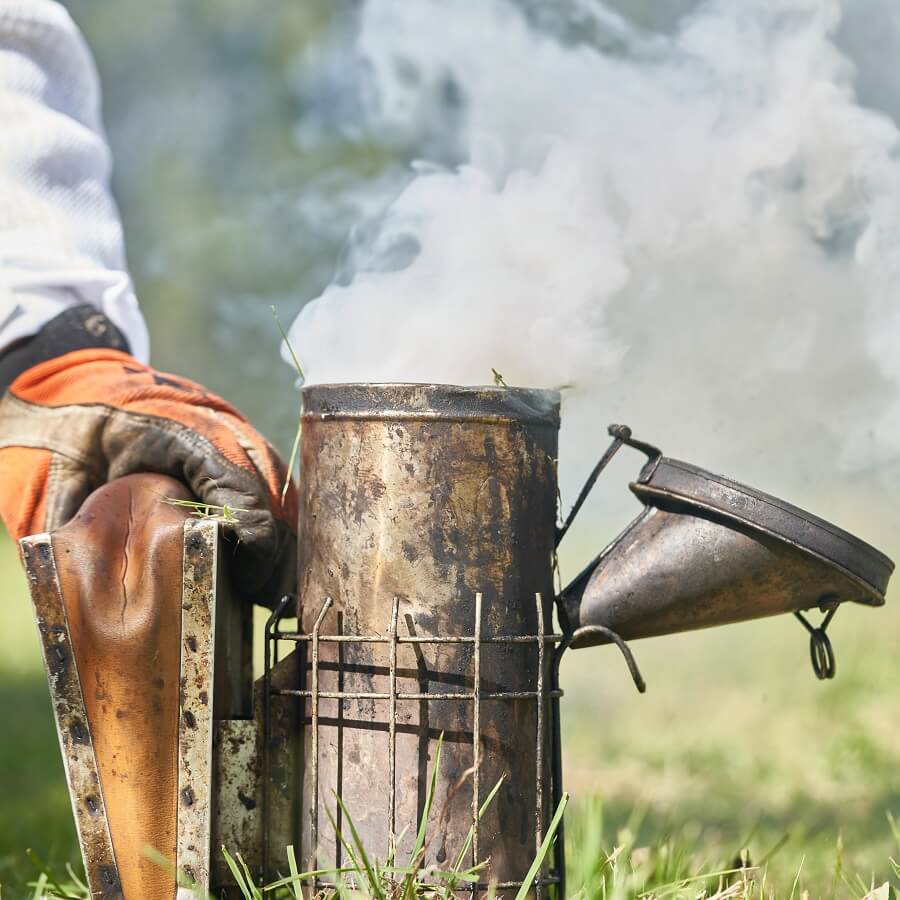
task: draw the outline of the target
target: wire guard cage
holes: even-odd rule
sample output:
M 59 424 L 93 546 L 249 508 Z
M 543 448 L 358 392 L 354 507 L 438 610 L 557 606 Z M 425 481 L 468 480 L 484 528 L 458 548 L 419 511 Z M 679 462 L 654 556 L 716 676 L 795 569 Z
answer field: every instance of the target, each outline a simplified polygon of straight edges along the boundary
M 536 593 L 538 633 L 529 635 L 484 635 L 482 627 L 482 593 L 475 594 L 473 634 L 463 635 L 420 635 L 411 627 L 408 634 L 398 634 L 400 598 L 393 598 L 389 626 L 385 635 L 330 634 L 323 630 L 334 600 L 325 597 L 310 633 L 282 630 L 283 620 L 292 613 L 294 597 L 285 597 L 267 621 L 265 632 L 265 715 L 263 817 L 270 807 L 269 746 L 271 697 L 295 697 L 304 708 L 299 719 L 310 732 L 311 750 L 308 754 L 314 803 L 305 797 L 301 814 L 309 813 L 310 846 L 303 848 L 310 872 L 320 867 L 316 858 L 320 823 L 319 748 L 320 700 L 388 701 L 387 751 L 389 771 L 388 817 L 391 849 L 399 832 L 408 827 L 415 834 L 418 822 L 397 823 L 396 773 L 398 709 L 402 704 L 454 700 L 471 704 L 472 725 L 471 802 L 471 865 L 489 861 L 491 848 L 484 846 L 479 833 L 480 810 L 483 803 L 481 731 L 494 703 L 535 703 L 536 709 L 534 790 L 534 846 L 536 855 L 544 841 L 549 797 L 555 810 L 562 795 L 559 737 L 559 660 L 569 641 L 563 635 L 545 632 L 542 596 Z M 446 692 L 398 691 L 397 648 L 403 644 L 430 645 L 446 644 L 471 645 L 471 690 Z M 332 691 L 320 689 L 320 646 L 330 643 L 388 645 L 388 691 Z M 483 690 L 481 671 L 484 645 L 533 645 L 538 662 L 533 690 Z M 278 661 L 280 644 L 307 646 L 307 683 L 295 689 L 274 687 L 271 673 Z M 549 886 L 556 886 L 556 896 L 564 896 L 564 853 L 562 828 L 560 824 L 549 865 L 542 865 L 532 883 L 535 898 L 545 897 Z M 514 892 L 522 886 L 527 873 L 522 872 L 520 881 L 459 882 L 455 890 L 476 896 L 490 888 Z M 309 882 L 313 892 L 334 886 L 333 882 L 318 876 Z M 269 860 L 268 836 L 264 827 L 264 859 Z

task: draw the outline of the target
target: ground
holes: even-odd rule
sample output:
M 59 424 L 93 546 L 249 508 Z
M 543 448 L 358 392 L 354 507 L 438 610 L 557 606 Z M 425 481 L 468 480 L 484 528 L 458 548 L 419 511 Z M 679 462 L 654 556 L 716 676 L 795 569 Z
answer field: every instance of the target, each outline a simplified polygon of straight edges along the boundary
M 574 798 L 568 824 L 572 886 L 599 868 L 616 845 L 625 845 L 628 864 L 637 866 L 638 877 L 593 896 L 633 896 L 645 877 L 666 880 L 666 876 L 728 867 L 745 847 L 754 865 L 768 859 L 768 885 L 787 898 L 799 872 L 795 895 L 806 889 L 811 897 L 860 897 L 864 892 L 855 878 L 879 884 L 896 879 L 889 857 L 900 852 L 887 815 L 900 815 L 900 744 L 896 693 L 900 678 L 896 639 L 900 610 L 889 606 L 884 609 L 846 608 L 839 612 L 832 629 L 839 673 L 835 682 L 817 683 L 810 669 L 805 633 L 790 617 L 634 644 L 633 648 L 647 680 L 648 694 L 637 695 L 619 656 L 609 649 L 574 651 L 564 667 L 564 738 L 567 786 Z M 0 881 L 3 899 L 26 896 L 24 885 L 36 872 L 25 851 L 30 847 L 57 873 L 64 874 L 64 862 L 78 860 L 62 772 L 30 608 L 10 543 L 0 542 L 0 584 L 5 598 L 0 610 L 0 704 L 6 722 L 0 746 Z M 852 886 L 835 873 L 838 862 Z

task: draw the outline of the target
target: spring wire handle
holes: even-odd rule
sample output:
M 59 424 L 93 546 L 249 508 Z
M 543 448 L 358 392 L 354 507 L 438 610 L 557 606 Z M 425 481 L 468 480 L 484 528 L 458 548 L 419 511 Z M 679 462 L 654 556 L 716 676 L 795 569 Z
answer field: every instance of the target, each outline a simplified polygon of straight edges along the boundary
M 600 475 L 618 451 L 631 437 L 631 431 L 628 426 L 612 425 L 608 430 L 613 441 L 595 466 L 581 490 L 564 523 L 557 529 L 556 544 L 559 544 L 573 522 L 586 499 Z
M 812 625 L 801 612 L 795 611 L 794 615 L 801 623 L 810 635 L 810 657 L 814 673 L 819 680 L 834 679 L 836 672 L 836 663 L 834 651 L 826 630 L 838 608 L 834 606 L 827 613 L 821 624 L 817 627 Z

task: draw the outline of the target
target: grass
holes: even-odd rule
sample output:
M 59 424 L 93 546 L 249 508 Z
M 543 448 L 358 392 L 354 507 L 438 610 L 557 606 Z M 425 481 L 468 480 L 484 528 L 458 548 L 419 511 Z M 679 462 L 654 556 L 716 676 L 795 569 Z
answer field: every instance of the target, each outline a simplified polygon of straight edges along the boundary
M 264 886 L 257 886 L 249 868 L 238 851 L 233 854 L 223 846 L 221 852 L 244 900 L 288 899 L 301 900 L 304 887 L 321 879 L 335 886 L 319 889 L 318 895 L 341 898 L 362 897 L 372 900 L 414 900 L 425 896 L 434 900 L 452 900 L 463 886 L 480 882 L 485 876 L 486 862 L 465 865 L 475 836 L 471 827 L 449 870 L 440 870 L 424 865 L 430 839 L 428 828 L 436 801 L 437 776 L 440 769 L 443 739 L 441 734 L 435 749 L 430 782 L 417 831 L 408 861 L 404 865 L 397 860 L 395 849 L 383 864 L 371 859 L 355 825 L 351 812 L 338 795 L 334 797 L 335 815 L 329 814 L 329 821 L 347 856 L 348 864 L 340 869 L 321 869 L 305 872 L 299 872 L 293 846 L 286 849 L 289 875 Z M 40 859 L 31 854 L 40 874 L 30 887 L 33 900 L 90 900 L 89 890 L 69 866 L 67 872 L 69 880 L 61 883 Z M 533 883 L 552 848 L 569 796 L 564 794 L 548 827 L 547 833 L 514 900 L 525 900 Z M 197 900 L 213 900 L 178 872 L 178 885 L 192 891 Z M 480 809 L 479 818 L 487 811 L 503 784 L 502 777 L 487 796 Z M 171 865 L 165 857 L 151 849 L 147 854 L 154 862 L 171 871 Z M 346 824 L 345 829 L 335 823 L 338 810 Z M 486 895 L 491 898 L 494 892 L 490 887 Z
M 675 838 L 701 858 L 728 859 L 747 847 L 754 862 L 764 858 L 772 847 L 780 847 L 768 862 L 769 878 L 788 885 L 805 859 L 799 886 L 815 896 L 832 896 L 835 868 L 881 883 L 897 878 L 889 859 L 898 849 L 887 817 L 900 811 L 900 745 L 896 731 L 900 659 L 894 649 L 899 616 L 891 607 L 882 610 L 848 609 L 837 617 L 831 631 L 838 662 L 837 680 L 819 683 L 811 674 L 803 631 L 788 618 L 632 645 L 648 682 L 648 695 L 636 697 L 612 654 L 592 659 L 588 653 L 572 653 L 563 675 L 569 693 L 563 706 L 568 757 L 567 786 L 584 806 L 575 815 L 589 816 L 590 797 L 602 797 L 606 818 L 614 833 L 629 826 L 637 809 L 642 811 L 637 842 L 651 847 Z M 582 725 L 602 709 L 605 715 L 593 730 Z
M 234 523 L 239 521 L 240 514 L 247 513 L 247 509 L 225 505 L 217 505 L 191 500 L 172 498 L 163 498 L 161 502 L 174 507 L 190 510 L 192 516 L 203 519 L 212 519 L 226 523 Z
M 570 889 L 589 900 L 653 896 L 678 898 L 738 891 L 724 896 L 796 898 L 858 898 L 888 882 L 894 894 L 878 893 L 879 900 L 898 896 L 900 841 L 888 815 L 900 818 L 900 739 L 897 732 L 900 655 L 895 651 L 900 611 L 890 599 L 885 610 L 842 609 L 831 628 L 839 670 L 834 682 L 818 683 L 810 671 L 804 632 L 789 617 L 633 644 L 649 693 L 637 696 L 618 655 L 602 650 L 573 651 L 563 665 L 566 785 L 573 798 L 565 817 Z M 3 900 L 32 896 L 39 870 L 25 852 L 32 847 L 56 877 L 70 881 L 65 864 L 78 862 L 77 850 L 33 621 L 12 544 L 0 540 L 0 702 L 6 725 L 0 743 L 0 882 Z M 714 874 L 738 868 L 742 859 L 749 866 L 728 875 Z
M 729 863 L 713 864 L 698 859 L 686 845 L 672 838 L 653 846 L 638 846 L 634 829 L 621 830 L 613 843 L 607 843 L 602 809 L 598 804 L 590 816 L 577 819 L 570 846 L 570 896 L 578 900 L 749 900 L 799 900 L 810 897 L 810 891 L 800 889 L 803 859 L 789 885 L 779 886 L 770 879 L 767 858 L 753 864 L 746 849 Z M 286 849 L 288 876 L 258 888 L 240 854 L 221 850 L 244 900 L 298 900 L 316 876 L 335 884 L 335 888 L 321 889 L 316 896 L 350 900 L 452 900 L 461 887 L 484 878 L 484 865 L 465 867 L 463 863 L 471 843 L 471 832 L 449 871 L 422 868 L 428 837 L 426 826 L 435 798 L 433 777 L 417 836 L 409 861 L 404 866 L 391 857 L 382 864 L 370 859 L 356 829 L 349 809 L 336 797 L 347 828 L 341 831 L 331 816 L 331 823 L 347 854 L 348 863 L 344 868 L 299 872 L 293 846 Z M 900 892 L 888 882 L 876 883 L 845 872 L 839 846 L 835 855 L 835 870 L 829 890 L 816 896 L 845 896 L 870 900 L 896 900 Z M 87 889 L 68 866 L 68 880 L 60 883 L 38 859 L 39 875 L 29 887 L 32 900 L 90 900 Z M 526 900 L 532 882 L 550 852 L 569 796 L 564 795 L 515 900 Z M 482 807 L 482 815 L 502 785 L 498 783 Z M 900 831 L 891 818 L 892 835 L 900 848 Z M 440 765 L 440 750 L 438 746 L 433 771 Z M 488 888 L 485 900 L 494 900 L 494 889 Z M 213 900 L 196 890 L 196 900 Z M 892 861 L 893 874 L 900 875 L 900 866 Z M 179 878 L 180 886 L 191 887 L 190 883 Z M 160 856 L 160 865 L 169 865 Z
M 306 380 L 304 371 L 287 333 L 282 324 L 274 306 L 272 306 L 271 311 L 275 322 L 282 339 L 288 350 L 297 376 L 296 386 L 301 387 Z M 286 476 L 281 495 L 281 503 L 284 504 L 290 484 L 290 480 L 295 467 L 302 433 L 302 416 L 298 420 L 297 427 L 286 467 Z

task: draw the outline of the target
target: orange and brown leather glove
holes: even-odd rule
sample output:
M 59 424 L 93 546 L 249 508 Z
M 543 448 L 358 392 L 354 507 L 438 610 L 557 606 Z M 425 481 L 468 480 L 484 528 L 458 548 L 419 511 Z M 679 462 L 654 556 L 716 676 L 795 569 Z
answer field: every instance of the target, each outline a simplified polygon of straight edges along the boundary
M 201 502 L 235 511 L 224 517 L 223 529 L 233 548 L 232 576 L 240 593 L 258 602 L 271 603 L 291 581 L 295 552 L 296 492 L 291 484 L 283 504 L 281 494 L 288 472 L 274 450 L 236 409 L 195 382 L 159 372 L 133 359 L 115 325 L 95 310 L 80 306 L 52 320 L 36 338 L 0 357 L 0 385 L 5 377 L 10 383 L 0 403 L 0 515 L 14 538 L 57 528 L 70 520 L 93 489 L 124 475 L 143 472 L 169 474 L 184 483 Z

